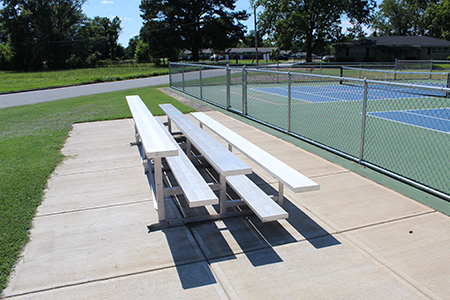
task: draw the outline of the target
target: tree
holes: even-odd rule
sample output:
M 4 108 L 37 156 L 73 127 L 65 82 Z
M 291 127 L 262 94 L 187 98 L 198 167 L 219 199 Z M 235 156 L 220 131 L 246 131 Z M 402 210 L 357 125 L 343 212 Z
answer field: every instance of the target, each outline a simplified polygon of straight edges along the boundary
M 397 36 L 420 35 L 425 35 L 428 31 L 428 26 L 426 23 L 425 16 L 427 9 L 427 7 L 435 2 L 435 0 L 384 0 L 380 5 L 380 10 L 375 14 L 372 26 L 378 33 L 379 35 L 386 36 Z
M 0 22 L 3 28 L 2 32 L 3 40 L 6 36 L 10 42 L 11 48 L 13 55 L 12 61 L 15 68 L 22 69 L 40 69 L 44 67 L 55 69 L 64 67 L 66 61 L 71 55 L 71 46 L 85 17 L 82 13 L 81 7 L 85 0 L 3 0 L 3 7 L 0 12 Z
M 117 16 L 111 20 L 109 18 L 97 16 L 91 19 L 86 19 L 77 36 L 77 42 L 73 49 L 78 56 L 85 60 L 92 54 L 96 54 L 93 57 L 99 60 L 103 60 L 110 59 L 114 60 L 116 56 L 116 50 L 118 47 L 117 40 L 122 29 L 120 26 L 121 21 Z M 87 64 L 91 66 L 92 57 L 90 57 Z M 123 56 L 122 52 L 121 56 Z
M 141 40 L 138 40 L 135 51 L 135 59 L 138 61 L 146 61 L 150 59 L 150 52 L 149 45 Z
M 362 39 L 366 37 L 367 35 L 362 26 L 360 25 L 362 24 L 355 24 L 351 27 L 347 28 L 347 30 L 349 33 L 346 37 L 346 38 L 348 41 L 352 41 Z
M 349 18 L 352 23 L 369 24 L 371 14 L 376 5 L 375 0 L 282 0 L 278 1 L 268 0 L 257 0 L 254 5 L 259 5 L 264 7 L 264 11 L 259 15 L 259 26 L 283 49 L 289 49 L 294 45 L 306 47 L 307 61 L 312 61 L 312 55 L 313 49 L 323 49 L 328 42 L 336 40 L 341 37 L 341 16 L 345 14 Z
M 139 41 L 139 36 L 137 35 L 130 39 L 127 47 L 125 50 L 125 58 L 128 59 L 134 59 L 135 54 L 138 41 Z
M 438 4 L 434 3 L 430 3 L 427 8 L 425 16 L 425 20 L 426 24 L 428 24 L 427 28 L 429 31 L 429 35 L 433 37 L 448 40 L 450 40 L 450 0 L 441 0 Z
M 12 57 L 12 53 L 10 48 L 9 45 L 5 44 L 4 44 L 0 42 L 0 70 L 4 70 L 9 68 Z
M 161 58 L 165 58 L 167 57 L 172 61 L 177 61 L 179 52 L 180 46 L 182 42 L 180 37 L 173 33 L 173 29 L 168 23 L 160 21 L 155 20 L 151 20 L 146 22 L 140 31 L 140 38 L 143 42 L 149 46 L 148 48 L 149 60 L 151 57 L 153 61 L 159 64 Z
M 121 22 L 120 18 L 117 16 L 111 20 L 105 17 L 100 19 L 100 23 L 99 21 L 102 36 L 106 37 L 110 50 L 110 59 L 113 60 L 116 58 L 116 51 L 118 44 L 118 39 L 122 29 L 120 26 Z
M 179 50 L 184 49 L 191 50 L 194 61 L 198 61 L 199 57 L 199 50 L 203 48 L 210 47 L 214 49 L 223 49 L 243 37 L 244 31 L 244 26 L 239 22 L 248 19 L 248 14 L 244 11 L 234 11 L 236 0 L 168 0 L 164 1 L 154 0 L 142 0 L 140 5 L 141 15 L 145 22 L 144 27 L 148 27 L 146 39 L 150 39 L 154 36 L 161 34 L 163 38 L 159 40 L 159 44 L 171 44 Z M 154 47 L 155 43 L 149 46 Z
M 238 44 L 238 47 L 255 47 L 255 32 L 254 30 L 250 30 L 247 34 L 244 35 L 243 39 L 240 40 Z M 258 33 L 257 37 L 257 41 L 258 47 L 272 46 L 269 44 L 271 43 L 265 43 L 267 42 L 263 40 L 263 34 L 259 33 Z

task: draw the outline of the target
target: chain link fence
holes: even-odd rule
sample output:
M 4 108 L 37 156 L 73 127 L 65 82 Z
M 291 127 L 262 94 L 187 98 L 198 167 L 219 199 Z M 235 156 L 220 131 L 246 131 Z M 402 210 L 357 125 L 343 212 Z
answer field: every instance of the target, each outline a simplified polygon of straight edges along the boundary
M 242 115 L 339 154 L 407 182 L 444 198 L 450 201 L 450 90 L 448 86 L 448 73 L 441 82 L 429 74 L 420 74 L 421 80 L 420 85 L 410 83 L 406 84 L 393 80 L 378 81 L 357 78 L 315 74 L 314 72 L 301 73 L 268 68 L 245 68 L 208 66 L 197 64 L 170 63 L 170 87 L 215 105 Z M 391 76 L 393 78 L 397 76 L 403 80 L 407 74 Z

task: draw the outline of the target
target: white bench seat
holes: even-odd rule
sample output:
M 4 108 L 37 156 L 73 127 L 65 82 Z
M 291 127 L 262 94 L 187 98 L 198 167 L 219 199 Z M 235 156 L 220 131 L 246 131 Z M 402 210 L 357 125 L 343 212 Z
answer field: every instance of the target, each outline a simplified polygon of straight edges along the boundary
M 320 185 L 316 183 L 291 167 L 276 158 L 228 128 L 213 119 L 204 113 L 192 113 L 191 115 L 204 125 L 210 129 L 238 150 L 260 166 L 275 178 L 282 184 L 288 187 L 296 193 L 301 192 L 320 190 Z
M 159 106 L 167 115 L 169 122 L 173 122 L 185 136 L 189 142 L 193 144 L 197 149 L 220 175 L 220 194 L 219 201 L 221 214 L 226 213 L 227 206 L 226 193 L 226 184 L 227 182 L 233 189 L 259 218 L 263 222 L 267 222 L 288 218 L 288 213 L 285 211 L 245 175 L 251 173 L 251 168 L 249 167 L 226 148 L 187 117 L 170 104 L 163 104 Z
M 226 179 L 228 183 L 258 217 L 262 222 L 269 222 L 288 218 L 288 213 L 257 186 L 245 175 L 237 175 L 235 176 L 228 176 Z
M 156 121 L 166 134 L 172 139 L 178 150 L 179 155 L 177 156 L 166 157 L 166 160 L 173 174 L 181 188 L 185 197 L 189 207 L 201 207 L 201 206 L 218 204 L 219 200 L 212 190 L 194 166 L 191 161 L 179 146 L 173 139 L 159 118 L 155 117 Z
M 164 134 L 161 128 L 151 113 L 142 101 L 139 96 L 126 96 L 126 99 L 134 120 L 136 129 L 145 152 L 147 158 L 163 157 L 174 156 L 178 155 L 178 150 L 171 140 L 171 138 Z
M 203 130 L 196 125 L 193 121 L 183 114 L 170 104 L 161 104 L 160 107 L 166 114 L 170 121 L 176 124 L 178 128 L 189 140 L 196 148 L 221 175 L 226 176 L 248 174 L 252 172 L 251 168 L 241 160 L 231 153 L 216 140 Z
M 148 172 L 151 177 L 153 198 L 154 198 L 154 205 L 158 213 L 158 220 L 161 221 L 165 220 L 166 216 L 165 211 L 164 194 L 162 174 L 162 158 L 173 156 L 177 156 L 179 152 L 176 146 L 172 141 L 173 139 L 166 135 L 151 113 L 142 101 L 139 96 L 126 96 L 126 99 L 134 120 L 136 140 L 137 144 L 141 144 L 143 149 L 142 158 L 145 166 L 148 166 L 148 159 L 153 158 L 154 174 Z

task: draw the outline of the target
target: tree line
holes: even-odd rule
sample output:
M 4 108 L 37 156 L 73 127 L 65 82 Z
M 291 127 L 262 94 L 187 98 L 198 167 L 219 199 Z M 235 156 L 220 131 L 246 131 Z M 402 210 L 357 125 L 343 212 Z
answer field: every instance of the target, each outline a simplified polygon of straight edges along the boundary
M 118 44 L 118 38 L 121 32 L 121 20 L 117 17 L 111 19 L 104 17 L 87 18 L 82 11 L 82 6 L 86 0 L 4 0 L 0 12 L 0 65 L 2 69 L 28 70 L 78 68 L 95 66 L 101 60 L 114 59 L 118 56 L 124 56 L 125 49 Z
M 218 53 L 229 47 L 244 46 L 253 47 L 255 31 L 248 33 L 242 23 L 251 16 L 246 10 L 236 11 L 236 0 L 142 0 L 139 7 L 144 23 L 139 34 L 131 39 L 127 48 L 117 43 L 122 29 L 119 17 L 111 19 L 104 17 L 86 18 L 81 9 L 86 0 L 3 0 L 0 10 L 0 68 L 5 69 L 31 70 L 94 67 L 101 61 L 123 59 L 152 60 L 158 64 L 163 59 L 178 60 L 182 51 L 189 50 L 194 61 L 198 61 L 200 49 L 208 48 Z M 251 5 L 262 8 L 258 16 L 257 45 L 275 46 L 285 50 L 300 49 L 307 53 L 307 60 L 311 61 L 312 53 L 328 54 L 332 43 L 355 40 L 367 36 L 363 26 L 371 30 L 373 35 L 385 36 L 408 35 L 423 35 L 450 40 L 450 0 L 383 0 L 377 11 L 375 0 L 251 0 Z M 341 30 L 344 16 L 352 25 L 345 33 Z

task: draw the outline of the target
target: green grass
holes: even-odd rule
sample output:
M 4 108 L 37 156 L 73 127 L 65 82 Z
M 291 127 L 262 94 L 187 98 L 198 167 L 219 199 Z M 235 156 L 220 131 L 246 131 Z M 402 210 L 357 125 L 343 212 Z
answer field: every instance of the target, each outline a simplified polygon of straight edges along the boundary
M 29 239 L 28 233 L 31 228 L 31 222 L 37 207 L 41 203 L 48 178 L 56 167 L 64 158 L 60 151 L 74 123 L 127 118 L 132 117 L 125 99 L 126 95 L 139 94 L 154 115 L 159 115 L 163 114 L 157 105 L 161 103 L 171 103 L 186 114 L 194 110 L 159 91 L 154 87 L 129 90 L 81 97 L 39 104 L 0 109 L 0 292 L 6 287 L 8 277 L 20 254 Z
M 26 72 L 4 71 L 0 71 L 0 93 L 36 89 L 77 84 L 82 84 L 98 82 L 104 82 L 131 79 L 141 78 L 154 76 L 168 74 L 169 70 L 167 66 L 156 67 L 156 66 L 146 64 L 133 67 L 116 67 L 94 68 L 54 71 Z

